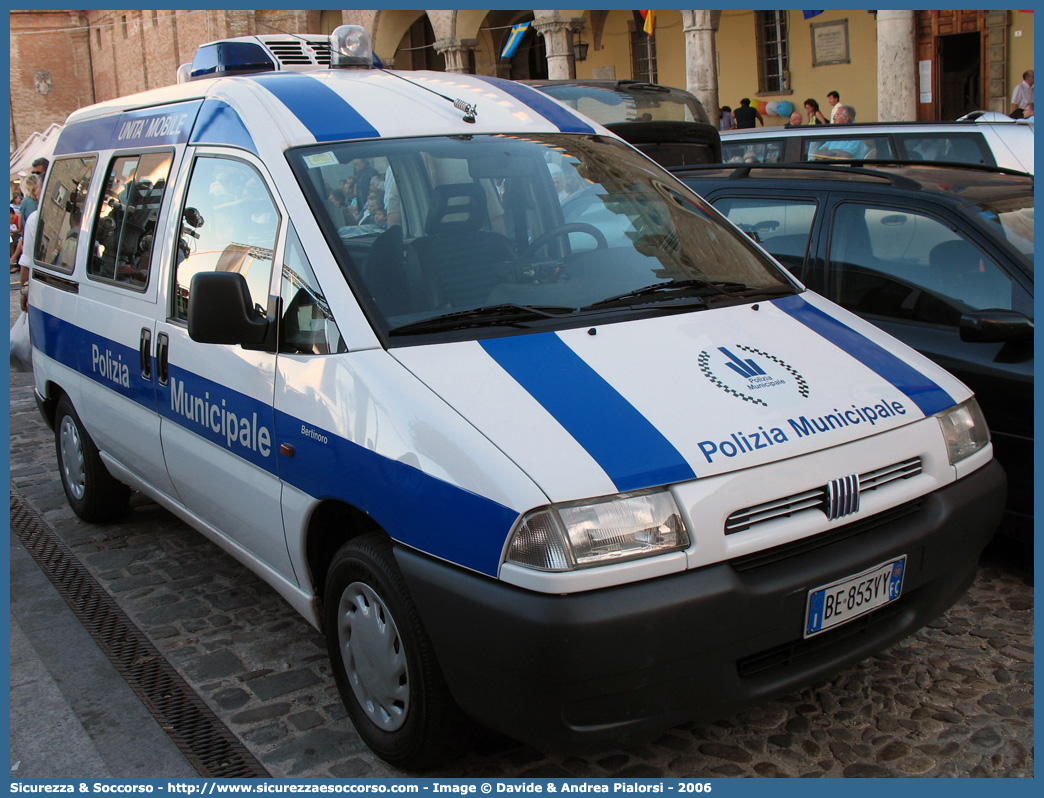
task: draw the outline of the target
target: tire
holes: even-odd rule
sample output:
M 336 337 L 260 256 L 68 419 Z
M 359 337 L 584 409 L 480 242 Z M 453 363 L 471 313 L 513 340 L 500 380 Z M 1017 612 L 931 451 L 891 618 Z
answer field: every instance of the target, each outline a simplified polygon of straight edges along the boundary
M 323 607 L 324 629 L 335 679 L 344 705 L 361 738 L 380 758 L 404 770 L 421 770 L 457 757 L 462 749 L 467 725 L 449 694 L 429 640 L 392 554 L 390 541 L 380 533 L 362 535 L 343 546 L 334 556 L 328 568 Z
M 98 523 L 116 520 L 125 512 L 130 496 L 130 489 L 111 476 L 101 459 L 97 448 L 84 428 L 68 398 L 64 396 L 57 405 L 54 430 L 57 461 L 63 487 L 69 504 L 78 517 L 86 521 Z

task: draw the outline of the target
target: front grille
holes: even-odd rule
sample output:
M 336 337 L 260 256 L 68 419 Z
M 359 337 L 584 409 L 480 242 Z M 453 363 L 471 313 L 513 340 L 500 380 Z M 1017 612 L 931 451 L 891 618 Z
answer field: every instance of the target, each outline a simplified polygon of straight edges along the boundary
M 746 531 L 759 525 L 779 518 L 792 517 L 800 513 L 818 511 L 829 517 L 837 517 L 831 510 L 832 500 L 830 486 L 824 485 L 749 507 L 733 513 L 725 520 L 725 535 Z M 919 475 L 922 471 L 922 458 L 916 457 L 882 468 L 858 474 L 858 496 L 883 487 L 893 481 L 907 479 Z
M 921 499 L 915 500 L 864 519 L 821 533 L 729 560 L 731 567 L 738 572 L 747 572 L 782 562 L 840 542 L 894 523 L 921 510 L 923 503 Z

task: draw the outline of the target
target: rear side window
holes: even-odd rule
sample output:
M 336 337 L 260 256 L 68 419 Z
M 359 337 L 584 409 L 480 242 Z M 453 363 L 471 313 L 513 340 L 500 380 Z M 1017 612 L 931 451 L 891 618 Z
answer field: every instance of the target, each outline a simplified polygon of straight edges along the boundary
M 980 164 L 994 166 L 995 161 L 982 136 L 974 133 L 930 135 L 902 135 L 897 137 L 905 159 L 913 161 L 936 161 L 952 163 Z
M 82 213 L 97 160 L 95 156 L 58 159 L 51 167 L 45 194 L 41 198 L 38 213 L 37 239 L 34 254 L 35 260 L 67 273 L 73 270 L 75 256 L 82 220 Z
M 793 274 L 800 278 L 802 272 L 816 211 L 816 203 L 812 200 L 794 200 L 782 198 L 740 198 L 727 197 L 714 200 L 715 207 L 760 244 Z
M 886 136 L 834 137 L 825 138 L 810 138 L 803 142 L 804 161 L 849 159 L 864 160 L 891 160 L 896 157 L 890 140 Z
M 186 320 L 191 277 L 199 271 L 225 271 L 243 274 L 255 310 L 263 315 L 267 310 L 275 247 L 280 219 L 277 208 L 261 176 L 251 165 L 235 159 L 216 157 L 199 157 L 194 164 L 183 211 L 176 256 L 174 318 Z
M 726 163 L 779 163 L 783 161 L 784 141 L 780 140 L 749 142 L 729 142 L 727 136 L 722 136 L 722 160 Z
M 110 167 L 95 222 L 87 271 L 91 278 L 109 281 L 131 288 L 142 289 L 147 285 L 156 225 L 172 162 L 172 152 L 159 152 L 115 157 Z

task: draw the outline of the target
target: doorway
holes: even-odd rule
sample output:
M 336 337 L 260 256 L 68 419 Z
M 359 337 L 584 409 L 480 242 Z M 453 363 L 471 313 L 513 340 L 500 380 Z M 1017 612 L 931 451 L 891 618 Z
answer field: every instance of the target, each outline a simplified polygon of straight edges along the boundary
M 940 104 L 938 117 L 942 120 L 955 120 L 967 113 L 984 108 L 982 85 L 982 33 L 971 32 L 939 36 L 937 40 L 938 51 Z

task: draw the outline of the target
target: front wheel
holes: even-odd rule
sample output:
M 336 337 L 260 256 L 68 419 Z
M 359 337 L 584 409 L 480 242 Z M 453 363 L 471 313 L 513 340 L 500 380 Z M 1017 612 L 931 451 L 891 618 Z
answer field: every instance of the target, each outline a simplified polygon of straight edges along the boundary
M 123 514 L 128 504 L 130 493 L 129 488 L 112 477 L 106 468 L 94 443 L 84 428 L 68 398 L 64 396 L 58 403 L 54 425 L 57 461 L 64 490 L 71 508 L 83 520 L 91 522 L 103 522 L 115 520 Z
M 407 770 L 420 770 L 454 757 L 462 747 L 463 718 L 449 694 L 430 643 L 395 562 L 388 539 L 377 533 L 363 535 L 340 548 L 328 568 L 323 610 L 327 646 L 340 696 L 363 742 L 389 763 Z

